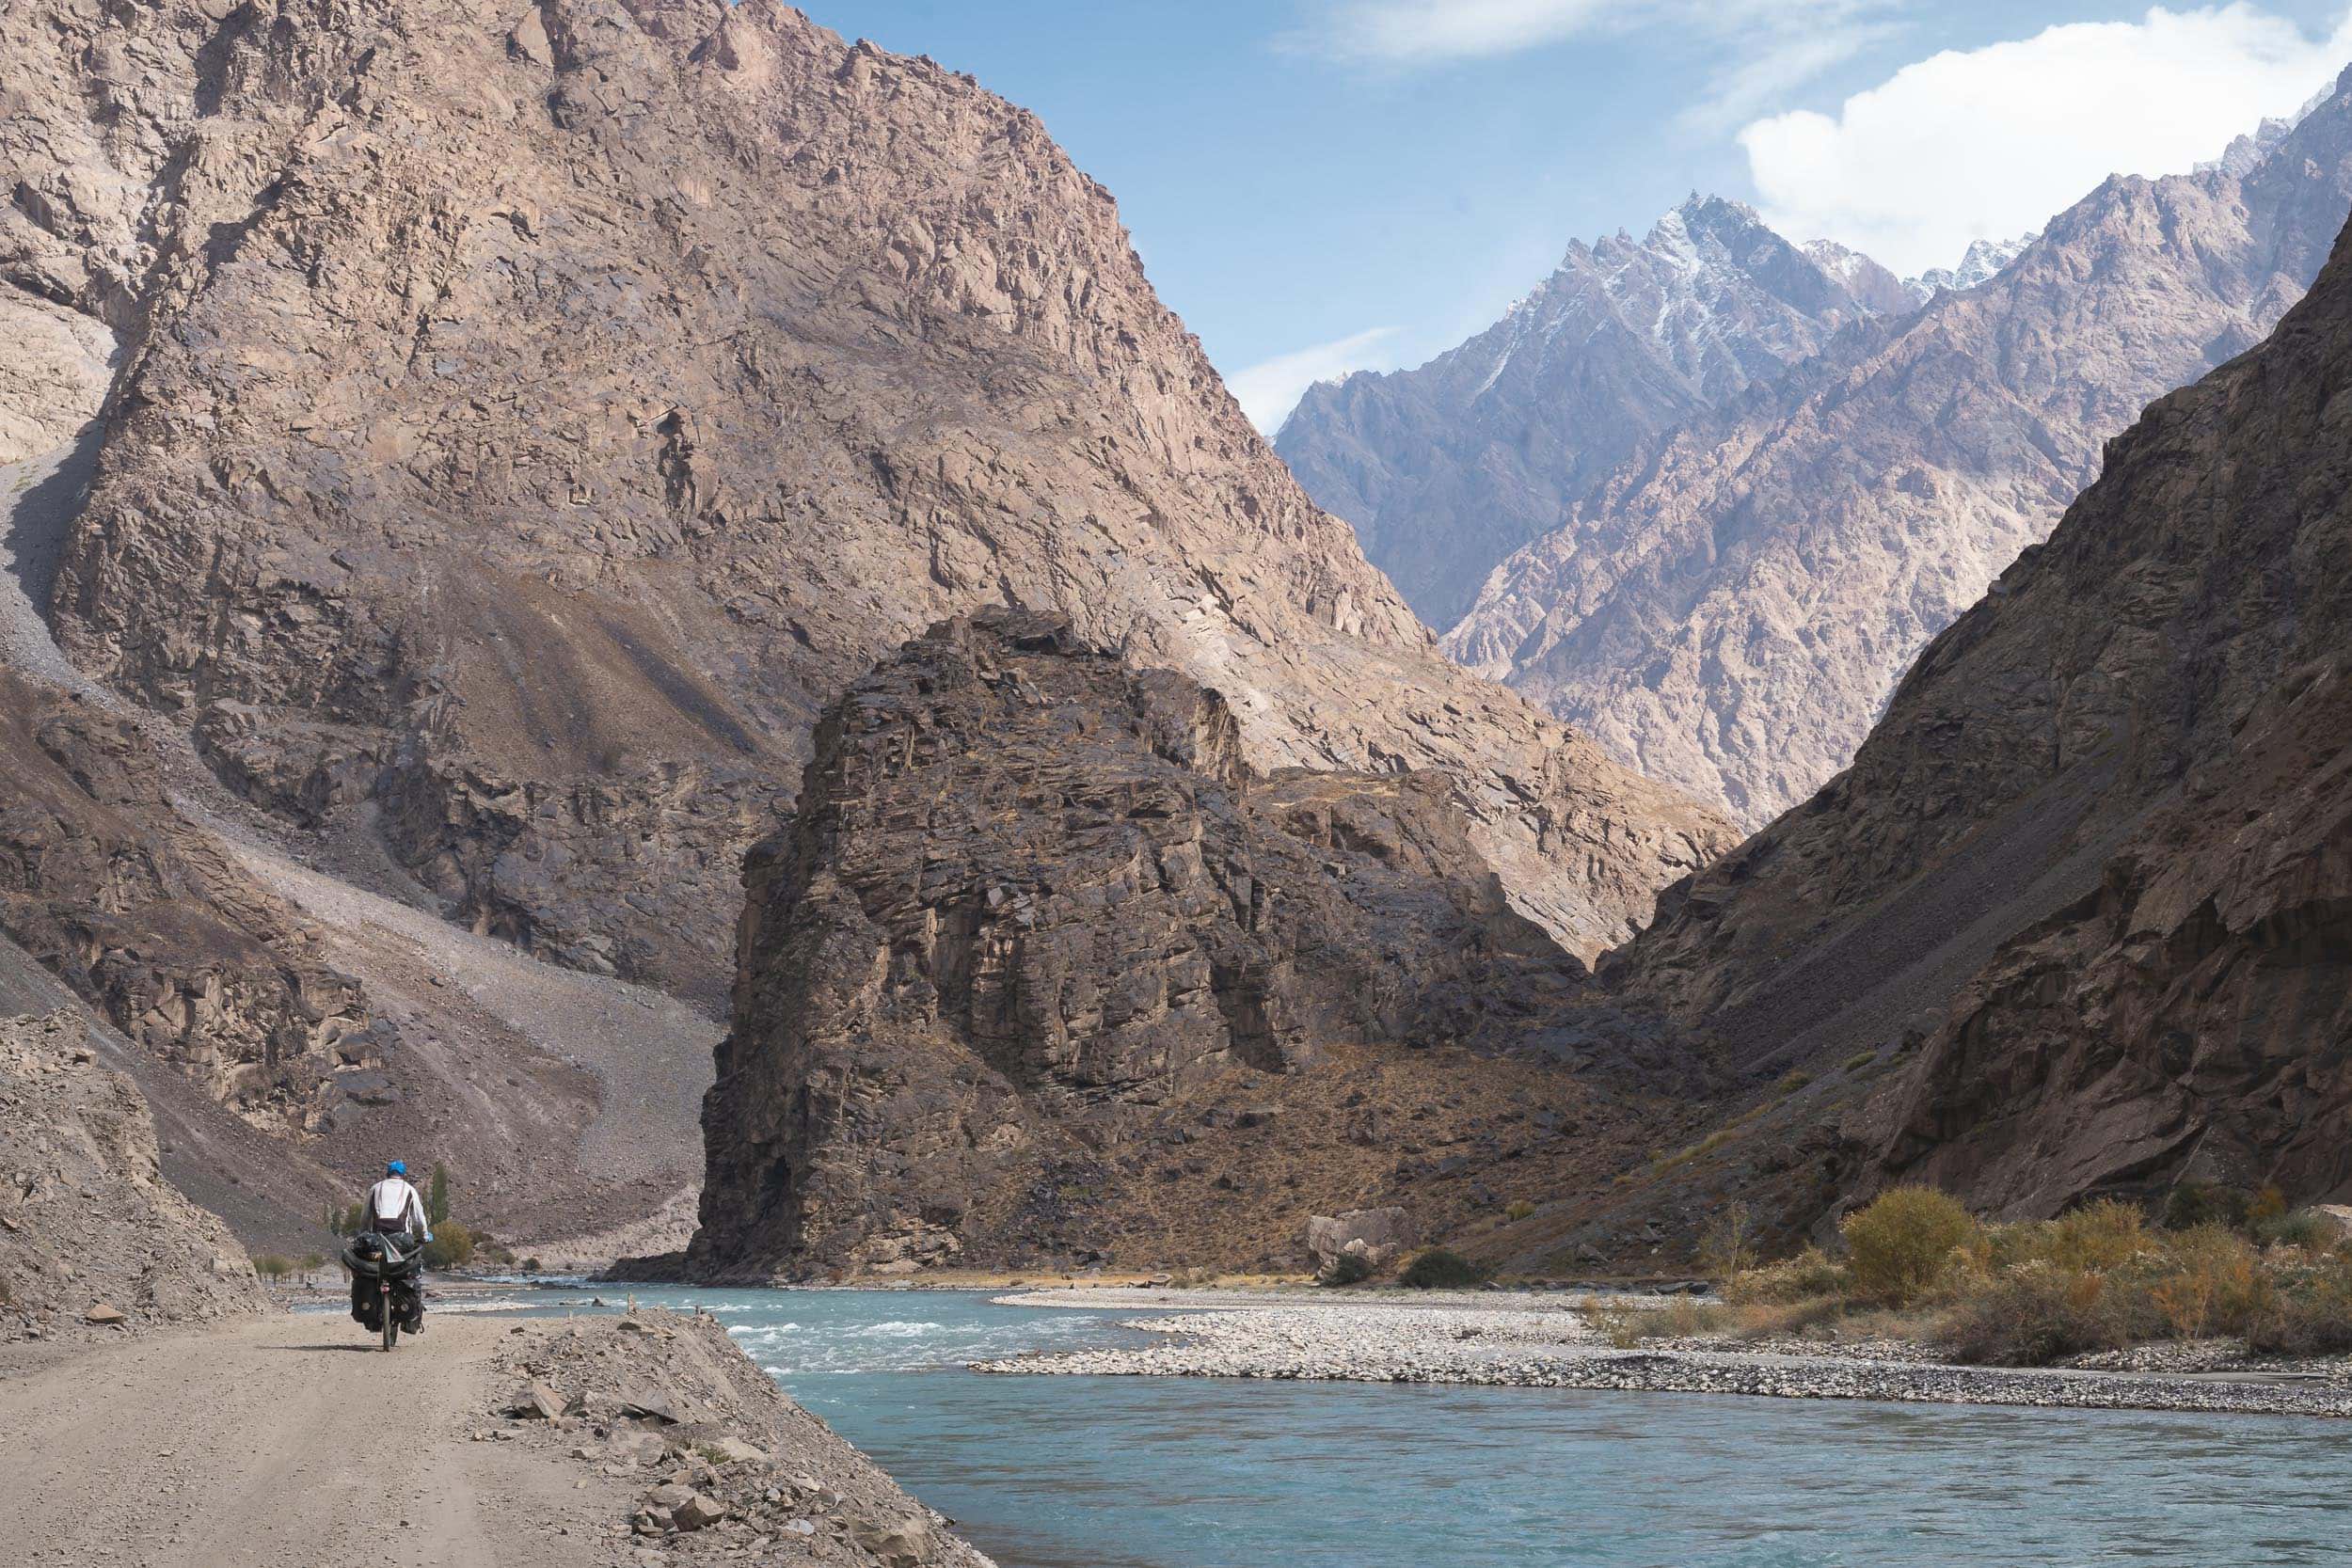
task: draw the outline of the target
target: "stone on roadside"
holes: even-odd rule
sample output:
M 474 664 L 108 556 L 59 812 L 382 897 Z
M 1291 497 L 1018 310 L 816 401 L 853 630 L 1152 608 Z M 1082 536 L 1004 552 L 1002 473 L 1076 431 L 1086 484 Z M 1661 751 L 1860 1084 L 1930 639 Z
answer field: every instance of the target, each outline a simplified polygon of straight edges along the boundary
M 538 1418 L 552 1421 L 564 1415 L 565 1405 L 561 1396 L 542 1382 L 534 1381 L 526 1385 L 507 1409 L 507 1414 L 525 1419 Z
M 768 1456 L 764 1450 L 733 1434 L 726 1434 L 699 1445 L 706 1452 L 716 1455 L 718 1463 L 738 1463 L 764 1461 Z
M 127 1314 L 109 1304 L 102 1301 L 91 1306 L 83 1315 L 84 1322 L 90 1324 L 108 1325 L 119 1325 L 127 1323 Z
M 698 1529 L 718 1523 L 727 1515 L 725 1504 L 702 1493 L 693 1493 L 673 1511 L 673 1521 L 681 1531 Z
M 919 1520 L 904 1519 L 896 1521 L 859 1520 L 852 1524 L 851 1534 L 857 1544 L 889 1568 L 921 1568 L 934 1545 L 930 1529 Z
M 629 1386 L 621 1391 L 620 1400 L 625 1409 L 629 1413 L 653 1418 L 674 1426 L 686 1418 L 678 1400 L 666 1391 L 644 1386 Z

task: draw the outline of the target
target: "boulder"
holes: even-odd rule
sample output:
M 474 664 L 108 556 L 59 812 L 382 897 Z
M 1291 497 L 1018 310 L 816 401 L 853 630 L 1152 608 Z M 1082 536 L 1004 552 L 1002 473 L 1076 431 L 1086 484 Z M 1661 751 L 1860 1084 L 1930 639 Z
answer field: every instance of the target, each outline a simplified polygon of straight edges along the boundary
M 727 1511 L 724 1504 L 706 1495 L 695 1492 L 672 1511 L 672 1520 L 680 1530 L 699 1529 L 717 1523 L 725 1517 Z
M 1336 1216 L 1311 1216 L 1306 1224 L 1305 1243 L 1319 1273 L 1329 1273 L 1343 1254 L 1359 1255 L 1375 1270 L 1387 1266 L 1417 1240 L 1404 1208 L 1392 1207 L 1345 1212 Z
M 90 1324 L 108 1325 L 119 1325 L 127 1323 L 127 1314 L 108 1303 L 99 1302 L 87 1308 L 83 1315 L 84 1322 Z
M 739 1463 L 764 1461 L 768 1456 L 764 1450 L 739 1437 L 729 1434 L 698 1445 L 708 1454 L 715 1455 L 717 1463 Z
M 911 1518 L 895 1521 L 860 1520 L 853 1524 L 851 1533 L 856 1543 L 888 1568 L 921 1568 L 935 1546 L 932 1532 L 922 1521 Z
M 565 1414 L 565 1402 L 556 1392 L 542 1382 L 533 1381 L 526 1386 L 508 1408 L 508 1414 L 518 1418 L 553 1420 Z

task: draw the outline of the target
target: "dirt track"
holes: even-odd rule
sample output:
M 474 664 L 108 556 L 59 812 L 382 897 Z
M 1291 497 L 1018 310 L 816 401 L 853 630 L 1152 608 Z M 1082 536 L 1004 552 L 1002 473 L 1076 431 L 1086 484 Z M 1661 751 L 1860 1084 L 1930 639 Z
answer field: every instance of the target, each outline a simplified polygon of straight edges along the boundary
M 154 1335 L 85 1352 L 28 1371 L 0 1370 L 0 1530 L 9 1560 L 113 1568 L 313 1568 L 318 1564 L 526 1568 L 625 1560 L 608 1525 L 628 1513 L 626 1486 L 516 1443 L 470 1440 L 505 1389 L 489 1366 L 489 1352 L 512 1333 L 514 1323 L 447 1316 L 430 1320 L 426 1336 L 386 1354 L 347 1317 L 272 1315 L 203 1331 Z

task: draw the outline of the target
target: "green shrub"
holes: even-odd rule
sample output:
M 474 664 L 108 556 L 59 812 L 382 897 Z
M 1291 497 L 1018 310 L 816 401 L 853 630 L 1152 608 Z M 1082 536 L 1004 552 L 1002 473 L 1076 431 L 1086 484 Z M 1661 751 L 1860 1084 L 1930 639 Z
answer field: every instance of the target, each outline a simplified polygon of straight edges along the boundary
M 1846 1268 L 1811 1246 L 1794 1258 L 1740 1273 L 1724 1283 L 1725 1299 L 1737 1303 L 1785 1305 L 1822 1297 L 1844 1297 L 1852 1285 Z
M 471 1261 L 476 1250 L 476 1239 L 468 1227 L 451 1220 L 435 1231 L 433 1239 L 423 1249 L 426 1265 L 435 1268 L 447 1268 L 462 1266 Z
M 2016 1366 L 2044 1365 L 2076 1354 L 2118 1348 L 2156 1336 L 2164 1323 L 2145 1291 L 2095 1273 L 2037 1260 L 2008 1270 L 1963 1291 L 1944 1320 L 1941 1334 L 1955 1358 L 1964 1362 Z
M 1506 1209 L 1506 1217 L 1515 1222 L 1528 1218 L 1535 1212 L 1535 1206 L 1532 1201 L 1522 1199 L 1512 1202 Z
M 2245 1224 L 2250 1202 L 2248 1194 L 2201 1182 L 2185 1181 L 2175 1186 L 2168 1196 L 2163 1220 L 2166 1229 L 2185 1230 L 2212 1223 L 2234 1227 Z
M 2303 1356 L 2352 1353 L 2352 1263 L 2338 1258 L 2314 1270 L 2297 1271 L 2269 1304 L 2255 1312 L 2244 1330 L 2249 1350 L 2258 1354 Z
M 2311 1251 L 2327 1251 L 2334 1244 L 2337 1234 L 2336 1227 L 2325 1217 L 2308 1209 L 2300 1209 L 2271 1218 L 2250 1222 L 2249 1227 L 2256 1241 L 2264 1245 L 2281 1244 Z
M 1585 1311 L 1586 1320 L 1615 1349 L 1631 1349 L 1659 1331 L 1653 1313 L 1648 1308 L 1620 1307 L 1590 1307 Z
M 1954 1253 L 1978 1236 L 1979 1228 L 1964 1208 L 1950 1196 L 1925 1186 L 1894 1187 L 1844 1221 L 1841 1229 L 1849 1253 L 1848 1269 L 1856 1295 L 1890 1306 L 1908 1306 L 1931 1290 L 1949 1269 Z
M 1847 1059 L 1843 1066 L 1844 1070 L 1851 1072 L 1857 1071 L 1873 1064 L 1877 1059 L 1878 1052 L 1874 1049 L 1860 1052 Z
M 1337 1254 L 1332 1263 L 1318 1275 L 1318 1283 L 1327 1286 L 1344 1286 L 1359 1283 L 1370 1277 L 1373 1272 L 1371 1262 L 1361 1253 L 1343 1253 Z
M 1994 1227 L 1991 1233 L 1992 1252 L 2004 1262 L 2043 1261 L 2065 1271 L 2106 1271 L 2122 1267 L 2151 1246 L 2143 1213 L 2137 1206 L 2110 1198 L 2096 1200 L 2044 1223 Z
M 1776 1095 L 1786 1097 L 1808 1085 L 1812 1081 L 1812 1074 L 1803 1070 L 1791 1070 L 1776 1084 L 1774 1091 Z
M 1432 1247 L 1416 1256 L 1400 1275 L 1400 1283 L 1415 1289 L 1454 1289 L 1473 1287 L 1484 1282 L 1492 1271 L 1446 1248 Z
M 274 1280 L 282 1278 L 294 1271 L 296 1265 L 292 1259 L 278 1254 L 262 1254 L 252 1259 L 256 1272 L 263 1276 Z
M 2181 1338 L 2195 1338 L 2241 1333 L 2278 1299 L 2276 1285 L 2263 1268 L 2259 1255 L 2245 1238 L 2218 1224 L 2208 1224 L 2175 1235 L 2146 1285 L 2170 1333 Z

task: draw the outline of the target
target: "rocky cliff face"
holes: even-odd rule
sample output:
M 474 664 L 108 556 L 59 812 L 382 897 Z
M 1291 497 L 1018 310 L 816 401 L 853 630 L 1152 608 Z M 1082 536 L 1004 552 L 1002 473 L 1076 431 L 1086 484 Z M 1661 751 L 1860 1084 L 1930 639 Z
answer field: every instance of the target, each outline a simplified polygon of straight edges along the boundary
M 1577 495 L 1651 440 L 1821 351 L 1842 325 L 1915 303 L 1894 276 L 1856 252 L 1799 250 L 1735 201 L 1692 196 L 1637 242 L 1623 234 L 1571 245 L 1560 267 L 1489 330 L 1414 371 L 1359 374 L 1311 388 L 1279 433 L 1276 448 L 1317 503 L 1353 523 L 1369 559 L 1387 573 L 1430 626 L 1449 628 L 1470 608 L 1488 571 L 1520 546 L 1553 531 Z
M 1245 1262 L 1287 1247 L 1308 1208 L 1402 1193 L 1427 1221 L 1455 1220 L 1498 1186 L 1530 1187 L 1550 1160 L 1501 1168 L 1504 1144 L 1522 1156 L 1587 1112 L 1588 1076 L 1604 1069 L 1555 1018 L 1583 967 L 1507 905 L 1470 840 L 1453 783 L 1437 773 L 1257 772 L 1247 763 L 1232 706 L 1184 674 L 1136 669 L 1084 640 L 1070 617 L 998 611 L 943 625 L 856 685 L 826 715 L 791 829 L 752 855 L 734 1022 L 704 1115 L 709 1165 L 691 1267 L 723 1277 L 1083 1259 L 1139 1242 L 1158 1250 L 1128 1260 Z M 1396 1159 L 1400 1130 L 1408 1154 L 1456 1142 L 1447 1180 Z
M 0 1019 L 0 1339 L 32 1329 L 51 1338 L 119 1323 L 145 1324 L 200 1320 L 266 1308 L 251 1262 L 220 1222 L 183 1198 L 162 1176 L 153 1122 L 131 1080 L 98 1064 L 79 1021 L 62 1015 Z
M 316 936 L 291 909 L 255 885 L 207 838 L 167 807 L 159 759 L 135 728 L 88 704 L 0 670 L 0 927 L 150 1051 L 259 1126 L 294 1135 L 316 1131 L 339 1104 L 338 1071 L 381 1068 L 384 1049 L 359 985 L 325 959 Z
M 1500 566 L 1445 646 L 1471 667 L 1506 679 L 1653 776 L 1674 781 L 1756 826 L 1810 794 L 1846 764 L 1902 671 L 2027 546 L 2045 536 L 2065 504 L 2098 473 L 2102 445 L 2150 401 L 2255 343 L 2312 278 L 2352 201 L 2352 93 L 2340 91 L 2257 158 L 2173 179 L 2113 179 L 2064 214 L 1990 281 L 1857 331 L 1743 407 L 1681 432 L 1578 500 L 1563 526 Z
M 1931 1180 L 1998 1214 L 2044 1215 L 2090 1192 L 2142 1193 L 2182 1179 L 2282 1187 L 2299 1203 L 2352 1192 L 2352 1010 L 2346 1010 L 2352 833 L 2352 504 L 2343 477 L 2352 356 L 2352 247 L 2342 244 L 2311 293 L 2260 348 L 2156 404 L 2108 450 L 2104 476 L 1916 663 L 1846 775 L 1673 895 L 1661 924 L 1611 965 L 1625 993 L 1663 1002 L 1730 1067 L 1757 1082 L 1804 1066 L 1820 1080 L 1760 1123 L 1733 1157 L 1802 1213 L 1898 1178 Z
M 882 653 L 939 617 L 992 602 L 1058 607 L 1095 639 L 1195 674 L 1227 694 L 1252 764 L 1444 768 L 1460 780 L 1482 849 L 1527 910 L 1586 952 L 1626 933 L 1661 883 L 1724 842 L 1718 823 L 1448 664 L 1341 525 L 1304 499 L 1145 280 L 1111 203 L 1028 116 L 937 66 L 845 43 L 769 0 L 458 0 L 151 5 L 116 15 L 89 0 L 40 0 L 0 23 L 10 100 L 0 166 L 20 197 L 0 219 L 0 276 L 19 311 L 65 309 L 111 332 L 119 355 L 92 492 L 74 524 L 48 609 L 77 665 L 185 724 L 220 777 L 287 822 L 385 853 L 455 920 L 565 964 L 719 997 L 739 854 L 786 803 L 818 707 Z

